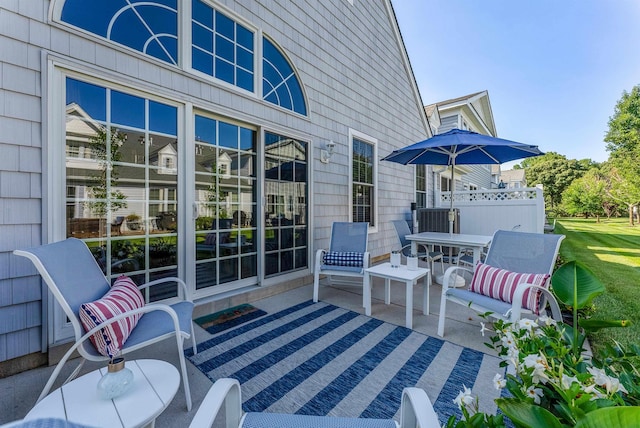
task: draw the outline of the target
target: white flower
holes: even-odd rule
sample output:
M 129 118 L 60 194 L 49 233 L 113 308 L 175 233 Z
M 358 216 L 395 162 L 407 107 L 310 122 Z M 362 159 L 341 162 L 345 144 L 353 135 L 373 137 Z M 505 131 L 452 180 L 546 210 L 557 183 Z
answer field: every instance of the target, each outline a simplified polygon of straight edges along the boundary
M 538 388 L 535 388 L 533 385 L 528 388 L 525 392 L 529 397 L 533 398 L 535 404 L 540 404 L 540 398 L 543 396 L 542 389 Z
M 494 376 L 493 381 L 494 387 L 498 390 L 499 390 L 503 389 L 506 385 L 506 379 L 503 378 L 501 374 L 498 373 Z
M 462 408 L 462 406 L 468 407 L 473 404 L 474 400 L 473 396 L 471 394 L 471 390 L 464 385 L 463 384 L 464 391 L 460 391 L 460 392 L 457 397 L 453 400 L 455 404 L 457 404 L 459 408 Z
M 485 331 L 487 331 L 490 329 L 487 329 L 485 324 L 484 322 L 480 322 L 481 326 L 481 333 L 484 338 L 485 334 Z
M 612 377 L 608 376 L 604 371 L 604 370 L 593 367 L 588 367 L 587 370 L 592 374 L 594 383 L 602 387 L 606 390 L 608 394 L 612 394 L 618 391 L 628 393 L 625 387 L 620 383 L 619 379 Z
M 521 329 L 528 330 L 526 331 L 531 332 L 533 328 L 537 328 L 539 326 L 533 320 L 524 318 L 518 321 L 518 327 Z
M 530 354 L 525 357 L 523 361 L 524 366 L 528 368 L 536 368 L 540 366 L 546 367 L 546 359 L 541 355 L 543 354 Z
M 578 379 L 574 376 L 568 376 L 564 373 L 563 372 L 561 381 L 561 385 L 563 389 L 569 389 L 573 383 L 580 383 Z
M 515 338 L 511 332 L 505 332 L 504 336 L 501 339 L 501 340 L 504 346 L 510 349 L 515 348 L 516 344 L 516 342 Z
M 556 321 L 552 318 L 546 315 L 542 315 L 536 320 L 538 324 L 543 324 L 548 327 L 548 326 L 555 325 L 553 326 L 557 325 L 557 321 Z

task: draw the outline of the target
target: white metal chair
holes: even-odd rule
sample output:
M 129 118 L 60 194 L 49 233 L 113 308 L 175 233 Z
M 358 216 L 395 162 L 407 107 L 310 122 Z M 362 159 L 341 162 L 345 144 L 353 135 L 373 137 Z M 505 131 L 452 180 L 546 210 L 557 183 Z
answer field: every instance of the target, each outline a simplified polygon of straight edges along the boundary
M 563 235 L 532 233 L 498 230 L 494 234 L 484 263 L 488 266 L 519 273 L 544 274 L 551 275 L 553 270 Z M 446 306 L 448 301 L 469 307 L 474 310 L 481 313 L 491 312 L 491 317 L 512 321 L 520 320 L 522 313 L 532 313 L 528 309 L 521 307 L 526 290 L 537 291 L 541 293 L 538 310 L 543 312 L 548 302 L 554 319 L 560 320 L 561 316 L 559 306 L 552 293 L 548 290 L 549 278 L 544 287 L 526 283 L 517 284 L 511 303 L 497 299 L 466 289 L 452 287 L 448 284 L 455 284 L 453 276 L 460 275 L 471 277 L 474 273 L 471 269 L 460 266 L 452 266 L 446 270 L 443 282 L 438 328 L 438 335 L 443 337 L 446 314 Z
M 235 379 L 223 378 L 215 382 L 205 397 L 191 423 L 189 428 L 208 428 L 212 426 L 220 409 L 224 403 L 226 417 L 224 427 L 229 428 L 285 427 L 330 428 L 346 427 L 355 428 L 413 428 L 417 426 L 421 428 L 440 427 L 438 418 L 424 390 L 415 387 L 405 388 L 402 393 L 400 423 L 398 424 L 392 420 L 355 418 L 343 418 L 324 416 L 314 416 L 291 414 L 267 413 L 243 413 L 241 406 L 242 400 L 239 382 Z
M 408 223 L 404 220 L 394 220 L 392 223 L 396 231 L 397 236 L 400 242 L 402 254 L 406 257 L 411 256 L 411 243 L 406 239 L 406 235 L 411 234 L 411 232 Z M 432 275 L 434 272 L 434 261 L 440 261 L 442 273 L 444 273 L 443 253 L 440 251 L 429 251 L 426 245 L 418 244 L 418 250 L 417 257 L 429 263 Z
M 140 286 L 141 291 L 157 284 L 175 282 L 184 299 L 170 305 L 157 303 L 147 304 L 143 307 L 132 311 L 128 311 L 112 318 L 86 333 L 79 318 L 79 307 L 84 303 L 92 302 L 103 297 L 110 288 L 110 284 L 90 251 L 84 242 L 73 237 L 65 240 L 31 249 L 15 250 L 14 254 L 30 259 L 35 266 L 72 325 L 75 337 L 75 343 L 60 360 L 37 401 L 39 401 L 47 395 L 66 361 L 76 349 L 83 359 L 65 383 L 73 379 L 78 373 L 86 360 L 95 361 L 108 361 L 109 357 L 100 354 L 88 339 L 106 325 L 135 314 L 145 314 L 140 319 L 121 349 L 122 355 L 169 338 L 174 338 L 177 344 L 187 405 L 187 410 L 191 409 L 191 398 L 183 349 L 183 340 L 191 338 L 194 355 L 197 351 L 192 322 L 193 302 L 187 300 L 188 292 L 185 284 L 181 279 L 173 277 L 155 280 Z
M 364 279 L 364 270 L 370 266 L 370 255 L 368 251 L 368 222 L 333 222 L 330 249 L 319 249 L 316 253 L 314 275 L 313 301 L 317 303 L 319 296 L 319 290 L 320 274 L 327 275 L 333 281 L 335 276 L 340 277 L 358 277 Z

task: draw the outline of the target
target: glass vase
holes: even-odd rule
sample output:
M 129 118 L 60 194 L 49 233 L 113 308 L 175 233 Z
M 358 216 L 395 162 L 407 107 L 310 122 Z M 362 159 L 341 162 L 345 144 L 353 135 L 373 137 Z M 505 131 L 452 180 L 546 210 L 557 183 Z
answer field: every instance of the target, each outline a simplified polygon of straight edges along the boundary
M 107 372 L 100 380 L 97 385 L 98 395 L 103 399 L 108 400 L 120 396 L 130 389 L 133 383 L 133 372 L 129 369 L 125 367 L 125 362 L 124 358 L 120 357 L 111 360 L 107 367 Z

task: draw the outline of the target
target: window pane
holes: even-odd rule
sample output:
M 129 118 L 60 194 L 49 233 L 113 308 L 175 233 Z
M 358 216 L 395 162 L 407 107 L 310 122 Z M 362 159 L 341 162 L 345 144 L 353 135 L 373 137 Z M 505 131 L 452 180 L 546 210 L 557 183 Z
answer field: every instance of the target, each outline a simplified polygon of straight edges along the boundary
M 112 91 L 111 100 L 111 121 L 118 124 L 140 128 L 144 129 L 145 125 L 145 102 L 143 98 L 116 91 Z
M 149 130 L 172 135 L 177 135 L 177 108 L 175 107 L 153 101 L 149 101 Z
M 92 84 L 79 81 L 71 78 L 66 78 L 66 105 L 75 107 L 72 109 L 80 116 L 87 117 L 95 120 L 106 121 L 106 89 Z M 74 104 L 81 108 L 81 110 L 77 109 Z

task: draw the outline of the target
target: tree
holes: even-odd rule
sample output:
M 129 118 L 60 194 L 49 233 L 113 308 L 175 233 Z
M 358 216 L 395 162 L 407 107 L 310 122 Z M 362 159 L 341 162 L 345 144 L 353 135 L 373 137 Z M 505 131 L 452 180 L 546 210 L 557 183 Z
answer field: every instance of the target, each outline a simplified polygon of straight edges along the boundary
M 541 156 L 528 158 L 521 162 L 520 167 L 525 169 L 525 175 L 528 185 L 532 185 L 542 184 L 544 189 L 545 202 L 551 210 L 555 208 L 562 202 L 562 194 L 575 179 L 581 177 L 586 171 L 585 169 L 592 163 L 589 161 L 584 161 L 568 160 L 566 157 L 555 152 L 549 152 Z
M 106 128 L 100 127 L 94 136 L 89 139 L 89 144 L 93 153 L 97 160 L 99 167 L 98 172 L 94 177 L 95 180 L 94 185 L 88 186 L 91 196 L 96 201 L 85 203 L 98 217 L 103 218 L 107 212 L 116 210 L 127 207 L 126 197 L 117 187 L 119 173 L 113 163 L 121 160 L 121 156 L 120 150 L 126 139 L 126 135 L 113 127 L 108 138 Z
M 610 218 L 612 205 L 606 191 L 607 183 L 603 178 L 601 173 L 595 168 L 585 172 L 585 175 L 573 181 L 564 192 L 562 196 L 562 203 L 567 212 L 574 215 L 579 214 L 584 215 L 586 219 L 590 216 L 596 216 L 599 222 L 599 217 L 603 214 Z
M 640 85 L 636 85 L 630 92 L 624 91 L 621 98 L 617 103 L 614 109 L 614 114 L 609 119 L 608 125 L 609 129 L 604 139 L 607 144 L 607 149 L 610 153 L 609 165 L 610 177 L 609 193 L 616 200 L 626 205 L 629 215 L 629 224 L 633 225 L 632 207 L 640 202 Z
M 607 183 L 606 190 L 609 197 L 616 201 L 616 202 L 625 206 L 628 212 L 629 221 L 629 225 L 633 226 L 634 222 L 633 215 L 633 206 L 640 204 L 640 182 L 636 176 L 633 176 L 633 172 L 637 167 L 631 159 L 619 158 L 604 165 Z

